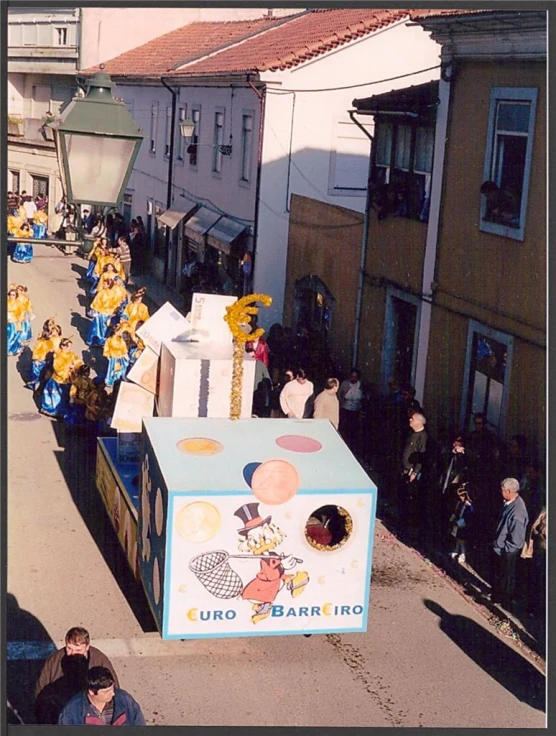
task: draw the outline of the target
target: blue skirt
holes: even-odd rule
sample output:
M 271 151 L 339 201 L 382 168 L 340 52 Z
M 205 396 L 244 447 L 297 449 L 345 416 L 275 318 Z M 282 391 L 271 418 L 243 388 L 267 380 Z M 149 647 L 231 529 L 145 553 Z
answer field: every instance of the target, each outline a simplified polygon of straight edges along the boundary
M 105 380 L 105 385 L 109 387 L 113 387 L 115 382 L 119 380 L 123 380 L 125 378 L 129 364 L 129 356 L 124 356 L 120 358 L 115 358 L 113 357 L 109 358 L 108 368 Z
M 86 408 L 83 404 L 70 404 L 67 411 L 64 415 L 64 421 L 67 426 L 72 428 L 83 427 L 88 423 L 85 416 Z
M 23 342 L 29 342 L 32 338 L 32 332 L 31 323 L 30 319 L 26 319 L 21 322 L 21 329 L 20 340 Z
M 32 360 L 32 369 L 31 378 L 26 385 L 34 390 L 36 390 L 40 384 L 44 376 L 45 371 L 47 366 L 47 361 Z
M 62 417 L 68 412 L 69 404 L 70 384 L 60 384 L 51 377 L 48 381 L 44 389 L 41 402 L 41 411 L 45 414 L 55 417 Z
M 94 275 L 94 270 L 96 265 L 96 261 L 90 260 L 89 263 L 85 276 L 86 280 L 91 281 L 93 281 Z
M 34 223 L 33 226 L 33 237 L 35 238 L 39 238 L 43 239 L 46 238 L 46 233 L 47 227 L 45 226 L 47 225 Z
M 90 280 L 91 282 L 91 286 L 89 290 L 89 295 L 92 296 L 96 295 L 98 290 L 98 286 L 100 279 L 100 277 L 93 274 L 93 275 Z
M 18 331 L 14 322 L 7 322 L 7 351 L 8 355 L 16 355 L 20 352 L 22 348 L 20 340 L 20 332 Z
M 20 263 L 30 263 L 32 259 L 33 255 L 33 247 L 31 244 L 17 243 L 12 256 L 12 261 Z
M 92 311 L 93 316 L 86 342 L 88 346 L 98 345 L 102 346 L 105 342 L 108 329 L 112 315 L 106 315 Z

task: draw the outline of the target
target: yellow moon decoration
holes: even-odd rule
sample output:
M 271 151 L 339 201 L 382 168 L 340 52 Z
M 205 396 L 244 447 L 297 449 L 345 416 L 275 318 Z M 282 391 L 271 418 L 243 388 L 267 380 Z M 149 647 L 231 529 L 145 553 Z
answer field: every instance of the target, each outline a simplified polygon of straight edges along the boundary
M 198 609 L 196 608 L 192 608 L 188 610 L 186 615 L 189 620 L 193 622 L 197 621 L 197 613 Z
M 221 519 L 219 511 L 212 504 L 201 501 L 191 503 L 185 506 L 179 513 L 176 518 L 175 525 L 176 530 L 180 537 L 188 542 L 199 543 L 207 541 L 213 538 L 219 531 L 221 524 Z
M 332 615 L 332 603 L 325 603 L 322 607 L 322 611 L 323 615 L 329 616 Z

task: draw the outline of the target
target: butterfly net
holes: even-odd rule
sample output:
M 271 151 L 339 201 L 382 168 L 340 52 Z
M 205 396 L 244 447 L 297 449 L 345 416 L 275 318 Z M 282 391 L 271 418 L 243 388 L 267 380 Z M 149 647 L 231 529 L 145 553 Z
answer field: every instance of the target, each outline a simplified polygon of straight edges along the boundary
M 216 597 L 223 599 L 230 599 L 236 597 L 241 591 L 243 587 L 242 581 L 238 574 L 232 569 L 229 563 L 229 553 L 220 550 L 201 554 L 192 559 L 189 564 L 189 568 L 208 591 Z

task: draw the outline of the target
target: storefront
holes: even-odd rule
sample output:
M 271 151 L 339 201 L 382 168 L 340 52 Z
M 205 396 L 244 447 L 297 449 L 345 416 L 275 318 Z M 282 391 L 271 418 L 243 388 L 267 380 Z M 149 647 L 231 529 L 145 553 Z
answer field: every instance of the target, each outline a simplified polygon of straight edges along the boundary
M 167 241 L 168 251 L 164 246 L 164 256 L 167 260 L 166 284 L 179 290 L 181 286 L 180 275 L 187 260 L 187 247 L 183 228 L 178 226 L 197 212 L 198 205 L 193 203 L 183 203 L 181 207 L 176 207 L 169 209 L 157 216 L 158 227 L 162 234 L 165 247 Z M 170 229 L 170 234 L 166 242 L 166 228 Z
M 239 296 L 243 294 L 243 275 L 241 267 L 241 259 L 248 248 L 247 237 L 247 227 L 223 215 L 210 229 L 206 235 L 206 256 L 205 261 L 211 285 L 220 293 L 231 294 Z

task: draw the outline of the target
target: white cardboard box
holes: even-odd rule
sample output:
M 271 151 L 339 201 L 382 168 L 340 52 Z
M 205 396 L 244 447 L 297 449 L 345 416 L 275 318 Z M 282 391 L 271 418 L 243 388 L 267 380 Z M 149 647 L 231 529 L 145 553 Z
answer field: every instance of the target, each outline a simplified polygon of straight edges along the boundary
M 237 298 L 233 296 L 202 294 L 193 294 L 191 310 L 191 340 L 204 343 L 222 343 L 227 344 L 232 343 L 233 336 L 227 322 L 225 320 L 226 308 L 236 302 Z
M 145 348 L 127 375 L 127 379 L 147 390 L 152 394 L 156 394 L 158 369 L 159 355 L 149 347 Z
M 181 334 L 190 332 L 191 328 L 191 324 L 178 310 L 174 308 L 170 302 L 167 302 L 158 310 L 137 330 L 136 334 L 141 338 L 145 345 L 152 349 L 157 355 L 160 354 L 161 345 L 163 341 L 168 341 L 172 340 Z
M 162 417 L 174 417 L 193 418 L 197 417 L 228 418 L 230 414 L 231 389 L 233 364 L 233 345 L 217 343 L 186 343 L 177 341 L 163 342 L 161 354 L 159 391 L 157 399 L 158 415 Z M 241 418 L 251 418 L 255 375 L 255 359 L 246 356 L 243 363 L 243 374 Z
M 145 389 L 133 383 L 124 381 L 120 385 L 114 412 L 111 423 L 111 427 L 121 432 L 130 433 L 140 433 L 142 429 L 142 421 L 144 417 L 152 417 L 154 408 L 154 395 Z

